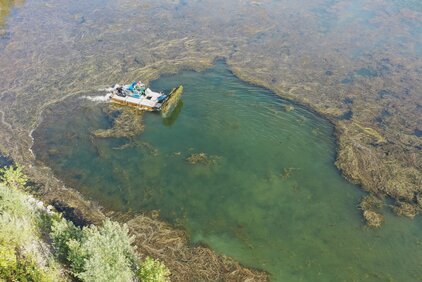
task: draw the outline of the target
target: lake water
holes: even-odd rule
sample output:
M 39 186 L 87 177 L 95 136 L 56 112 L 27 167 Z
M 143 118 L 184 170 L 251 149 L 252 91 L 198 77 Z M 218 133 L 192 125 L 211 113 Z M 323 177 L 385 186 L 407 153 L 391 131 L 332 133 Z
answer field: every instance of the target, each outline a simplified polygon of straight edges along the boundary
M 267 90 L 245 83 L 234 76 L 223 62 L 217 62 L 214 67 L 203 72 L 186 71 L 170 76 L 163 76 L 151 84 L 152 89 L 168 92 L 181 83 L 185 87 L 183 98 L 172 115 L 165 119 L 158 113 L 147 113 L 143 115 L 144 132 L 132 138 L 97 138 L 92 135 L 95 130 L 110 128 L 123 110 L 78 97 L 69 99 L 47 110 L 43 121 L 34 133 L 35 141 L 34 150 L 38 158 L 52 168 L 58 177 L 109 209 L 127 211 L 144 211 L 159 210 L 162 219 L 185 229 L 192 243 L 203 243 L 220 253 L 230 256 L 246 265 L 268 271 L 273 281 L 387 281 L 418 281 L 422 276 L 422 224 L 420 216 L 412 221 L 392 215 L 389 211 L 385 210 L 386 224 L 380 231 L 365 228 L 358 207 L 362 193 L 359 188 L 345 181 L 334 166 L 336 146 L 332 124 L 301 107 L 281 99 Z M 203 160 L 192 165 L 188 158 L 202 153 Z

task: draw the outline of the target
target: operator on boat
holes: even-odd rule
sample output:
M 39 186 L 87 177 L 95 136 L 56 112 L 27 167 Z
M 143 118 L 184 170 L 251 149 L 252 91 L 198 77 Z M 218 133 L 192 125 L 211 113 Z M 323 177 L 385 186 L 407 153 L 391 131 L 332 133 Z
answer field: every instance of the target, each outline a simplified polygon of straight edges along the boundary
M 138 81 L 135 86 L 134 89 L 138 91 L 142 94 L 144 95 L 145 93 L 145 85 L 140 81 Z

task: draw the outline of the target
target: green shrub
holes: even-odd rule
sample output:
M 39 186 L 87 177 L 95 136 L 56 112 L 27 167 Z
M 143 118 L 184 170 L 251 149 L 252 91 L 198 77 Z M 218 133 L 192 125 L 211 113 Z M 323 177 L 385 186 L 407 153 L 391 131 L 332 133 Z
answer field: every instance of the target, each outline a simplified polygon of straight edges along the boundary
M 53 222 L 51 236 L 54 246 L 61 257 L 66 259 L 71 268 L 73 275 L 83 281 L 133 281 L 137 265 L 137 261 L 132 244 L 133 240 L 128 234 L 128 228 L 124 225 L 122 226 L 116 222 L 106 220 L 102 227 L 92 226 L 81 229 L 63 219 L 54 223 Z
M 142 282 L 165 282 L 170 281 L 169 278 L 170 272 L 166 266 L 161 262 L 158 260 L 152 259 L 154 258 L 147 257 L 143 262 L 139 271 L 139 278 L 140 278 Z
M 83 229 L 83 236 L 80 245 L 73 243 L 71 250 L 74 258 L 80 257 L 84 259 L 83 271 L 75 275 L 83 281 L 133 281 L 133 275 L 136 265 L 136 257 L 132 245 L 133 239 L 128 234 L 128 230 L 126 226 L 122 226 L 116 222 L 106 220 L 102 227 L 93 226 Z
M 22 168 L 20 165 L 16 165 L 15 167 L 11 166 L 0 169 L 0 182 L 6 186 L 12 188 L 19 189 L 23 189 L 25 186 L 28 180 L 27 176 L 23 173 Z
M 0 185 L 0 214 L 4 214 L 7 213 L 14 216 L 19 217 L 24 217 L 28 215 L 29 206 L 26 201 L 27 197 L 15 190 Z
M 52 238 L 52 243 L 58 257 L 63 260 L 68 260 L 68 262 L 72 262 L 68 259 L 69 251 L 70 251 L 69 244 L 70 240 L 80 240 L 82 236 L 82 232 L 80 228 L 76 227 L 72 222 L 62 218 L 58 220 L 53 220 L 51 227 L 50 237 Z

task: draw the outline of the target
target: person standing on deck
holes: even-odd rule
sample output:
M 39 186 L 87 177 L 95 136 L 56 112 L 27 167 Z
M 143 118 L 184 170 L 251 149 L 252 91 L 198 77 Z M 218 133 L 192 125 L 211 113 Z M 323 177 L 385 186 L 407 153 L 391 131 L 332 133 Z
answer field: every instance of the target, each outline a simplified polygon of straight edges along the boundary
M 145 94 L 145 85 L 140 81 L 138 81 L 134 88 L 134 89 L 138 91 L 143 95 Z

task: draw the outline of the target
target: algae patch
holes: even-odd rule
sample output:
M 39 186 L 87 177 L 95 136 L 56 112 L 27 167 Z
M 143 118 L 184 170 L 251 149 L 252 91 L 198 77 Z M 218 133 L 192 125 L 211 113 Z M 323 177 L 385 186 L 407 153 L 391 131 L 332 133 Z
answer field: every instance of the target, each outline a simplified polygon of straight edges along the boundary
M 186 158 L 186 160 L 189 164 L 193 165 L 197 164 L 212 165 L 217 163 L 220 157 L 216 156 L 210 156 L 205 153 L 201 152 L 203 153 L 195 153 Z
M 143 116 L 144 113 L 145 112 L 130 108 L 124 107 L 117 112 L 109 109 L 108 116 L 113 119 L 112 123 L 112 127 L 108 129 L 98 129 L 92 132 L 93 136 L 99 138 L 126 138 L 131 139 L 136 136 L 138 136 L 144 131 Z M 117 118 L 112 116 L 117 114 Z

